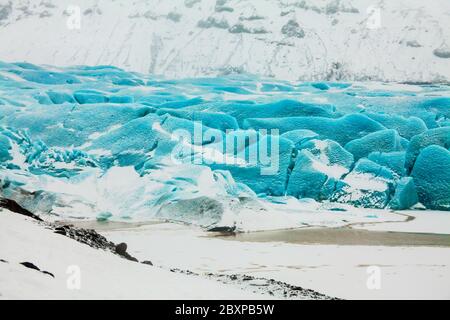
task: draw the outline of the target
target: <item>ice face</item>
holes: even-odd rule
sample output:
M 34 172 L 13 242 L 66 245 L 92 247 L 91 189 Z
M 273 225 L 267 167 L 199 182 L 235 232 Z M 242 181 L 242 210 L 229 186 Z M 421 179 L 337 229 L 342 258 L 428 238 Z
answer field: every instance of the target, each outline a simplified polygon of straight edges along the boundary
M 444 210 L 449 210 L 450 192 L 450 154 L 449 150 L 436 145 L 432 145 L 423 149 L 418 156 L 413 168 L 411 175 L 417 185 L 419 200 L 421 202 L 428 208 Z
M 244 121 L 243 126 L 247 129 L 279 129 L 281 134 L 298 129 L 305 129 L 313 131 L 317 133 L 321 136 L 335 141 L 340 144 L 344 145 L 354 139 L 361 138 L 370 133 L 385 129 L 385 127 L 364 115 L 357 113 L 353 113 L 336 119 L 323 117 L 313 116 L 273 118 L 249 118 Z
M 406 139 L 400 137 L 397 131 L 393 129 L 389 129 L 387 130 L 382 130 L 375 132 L 369 134 L 361 138 L 353 140 L 349 142 L 345 145 L 345 149 L 352 153 L 356 160 L 367 157 L 371 152 L 390 152 L 401 151 L 404 149 L 403 145 L 407 146 L 408 142 Z
M 398 181 L 396 188 L 395 193 L 389 205 L 389 207 L 393 209 L 400 210 L 409 208 L 414 205 L 419 201 L 416 188 L 414 183 L 414 179 L 411 177 L 405 177 Z
M 417 135 L 412 138 L 407 150 L 406 155 L 406 163 L 405 165 L 408 172 L 412 170 L 417 157 L 423 149 L 429 146 L 434 145 L 441 146 L 446 149 L 449 149 L 450 145 L 450 127 L 442 127 L 428 130 L 421 134 Z
M 448 108 L 450 89 L 447 85 L 421 86 L 337 83 L 306 83 L 269 81 L 248 75 L 201 79 L 166 80 L 128 72 L 112 67 L 96 67 L 46 68 L 24 63 L 16 64 L 0 63 L 0 162 L 1 196 L 11 198 L 33 212 L 55 214 L 68 217 L 87 217 L 103 219 L 145 219 L 157 217 L 207 226 L 223 223 L 233 224 L 243 210 L 265 211 L 259 201 L 285 202 L 283 197 L 300 198 L 299 209 L 310 200 L 338 202 L 360 207 L 407 209 L 419 201 L 428 208 L 450 210 L 448 194 L 450 163 L 448 159 L 450 137 Z

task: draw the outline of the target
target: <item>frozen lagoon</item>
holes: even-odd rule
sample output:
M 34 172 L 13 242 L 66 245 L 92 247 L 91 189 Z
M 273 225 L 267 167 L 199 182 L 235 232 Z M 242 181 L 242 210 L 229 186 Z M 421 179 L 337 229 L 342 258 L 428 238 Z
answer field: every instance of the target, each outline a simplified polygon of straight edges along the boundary
M 168 224 L 158 224 L 123 230 L 101 231 L 109 238 L 115 240 L 125 240 L 129 245 L 134 255 L 141 258 L 153 256 L 155 265 L 191 270 L 198 273 L 242 274 L 278 280 L 305 288 L 311 289 L 330 296 L 347 299 L 448 299 L 450 295 L 449 287 L 450 281 L 450 217 L 446 214 L 441 216 L 437 213 L 427 218 L 435 224 L 435 229 L 429 229 L 429 222 L 419 223 L 420 219 L 395 223 L 400 231 L 393 233 L 389 231 L 389 223 L 378 223 L 376 232 L 365 231 L 358 228 L 371 228 L 371 224 L 345 229 L 301 229 L 244 233 L 236 236 L 215 236 L 191 226 Z M 380 274 L 380 287 L 374 289 L 367 285 L 372 271 L 376 267 Z M 416 216 L 416 211 L 407 213 Z M 408 229 L 408 234 L 400 230 Z M 418 212 L 419 216 L 426 213 Z

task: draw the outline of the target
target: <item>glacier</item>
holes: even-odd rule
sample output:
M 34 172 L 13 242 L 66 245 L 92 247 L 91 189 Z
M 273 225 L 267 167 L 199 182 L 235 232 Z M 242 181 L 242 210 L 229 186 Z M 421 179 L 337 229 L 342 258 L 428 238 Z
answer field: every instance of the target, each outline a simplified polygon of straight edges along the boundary
M 63 68 L 22 63 L 0 62 L 0 196 L 14 200 L 30 211 L 52 217 L 130 220 L 163 219 L 212 227 L 219 225 L 239 227 L 240 219 L 247 219 L 244 212 L 252 212 L 255 218 L 278 214 L 274 208 L 290 207 L 300 211 L 316 207 L 333 209 L 334 215 L 343 214 L 349 208 L 406 209 L 421 205 L 428 209 L 450 211 L 450 86 L 446 84 L 410 84 L 367 82 L 322 82 L 284 81 L 246 74 L 198 78 L 170 79 L 128 71 L 112 66 L 74 66 Z M 267 154 L 261 154 L 261 138 L 266 138 Z M 253 154 L 259 156 L 258 161 L 250 161 Z

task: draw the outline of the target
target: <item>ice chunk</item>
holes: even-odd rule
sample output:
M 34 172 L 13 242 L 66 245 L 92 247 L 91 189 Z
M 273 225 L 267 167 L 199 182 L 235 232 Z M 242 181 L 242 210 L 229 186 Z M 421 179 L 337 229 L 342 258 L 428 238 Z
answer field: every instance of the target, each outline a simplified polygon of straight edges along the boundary
M 422 150 L 428 146 L 433 145 L 437 145 L 442 147 L 448 150 L 450 147 L 450 127 L 443 127 L 439 128 L 431 129 L 419 135 L 414 136 L 411 140 L 408 148 L 406 154 L 406 161 L 405 165 L 407 173 L 411 172 L 417 157 Z
M 366 157 L 373 151 L 383 152 L 387 152 L 402 151 L 403 147 L 401 141 L 402 138 L 398 135 L 397 131 L 392 129 L 384 130 L 371 133 L 359 139 L 352 140 L 345 145 L 345 149 L 352 153 L 357 161 L 360 158 Z
M 325 91 L 330 89 L 330 87 L 327 83 L 321 82 L 315 82 L 317 83 L 312 83 L 311 86 L 317 89 Z
M 382 166 L 386 167 L 390 169 L 400 177 L 405 176 L 406 172 L 405 167 L 405 156 L 406 152 L 402 151 L 397 152 L 391 152 L 387 153 L 381 152 L 373 152 L 369 154 L 368 159 Z
M 47 105 L 51 105 L 52 103 L 51 99 L 46 95 L 40 94 L 41 93 L 34 95 L 34 97 L 39 104 Z
M 418 197 L 416 188 L 414 182 L 413 178 L 409 177 L 405 177 L 398 181 L 396 188 L 395 193 L 392 199 L 389 204 L 389 207 L 395 210 L 403 210 L 408 209 L 415 205 L 418 201 Z
M 323 163 L 328 166 L 340 166 L 344 168 L 349 169 L 353 165 L 354 159 L 353 155 L 336 142 L 328 139 L 322 140 L 313 139 L 306 142 L 301 145 L 300 149 L 306 149 L 310 151 L 317 159 Z
M 20 169 L 29 171 L 36 175 L 44 174 L 61 177 L 69 177 L 78 174 L 84 167 L 97 167 L 96 159 L 81 150 L 49 147 L 39 140 L 33 141 L 25 132 L 4 128 L 0 128 L 0 158 L 3 166 L 10 169 Z
M 224 213 L 224 207 L 218 200 L 203 196 L 197 198 L 182 200 L 175 202 L 164 204 L 155 215 L 155 217 L 169 219 L 175 221 L 199 224 L 200 225 L 208 226 L 216 224 L 221 220 Z
M 63 92 L 52 91 L 48 91 L 47 94 L 53 104 L 71 103 L 75 103 L 76 102 L 74 98 L 70 94 Z
M 299 130 L 288 131 L 288 132 L 282 134 L 281 137 L 291 140 L 295 145 L 295 147 L 299 149 L 303 142 L 310 140 L 310 139 L 319 138 L 318 134 L 310 130 L 303 129 L 299 129 Z
M 119 105 L 112 107 L 106 104 L 84 105 L 79 105 L 63 104 L 61 105 L 52 105 L 50 111 L 47 106 L 39 105 L 28 106 L 25 110 L 20 110 L 12 113 L 4 121 L 8 125 L 14 128 L 26 128 L 30 133 L 33 138 L 43 140 L 47 145 L 52 146 L 68 147 L 73 146 L 78 147 L 86 143 L 91 135 L 96 134 L 103 133 L 112 127 L 118 124 L 127 122 L 136 118 L 142 117 L 149 113 L 149 107 L 145 107 L 132 105 Z
M 294 100 L 281 100 L 276 102 L 252 104 L 244 103 L 231 103 L 227 102 L 210 104 L 203 104 L 189 109 L 198 111 L 223 112 L 235 117 L 241 127 L 245 119 L 250 118 L 278 118 L 302 116 L 312 116 L 335 117 L 334 106 L 325 104 L 304 103 Z
M 94 104 L 107 102 L 107 98 L 106 95 L 98 91 L 92 90 L 82 90 L 74 92 L 74 97 L 77 102 L 81 104 Z
M 317 200 L 321 200 L 328 199 L 334 190 L 336 182 L 345 174 L 348 172 L 353 163 L 353 155 L 348 152 L 337 143 L 331 140 L 310 140 L 301 145 L 299 154 L 298 154 L 295 165 L 289 177 L 287 188 L 287 194 L 300 198 L 311 198 Z
M 123 125 L 105 133 L 94 139 L 86 148 L 88 152 L 112 158 L 111 161 L 117 161 L 117 164 L 124 166 L 135 165 L 145 160 L 150 152 L 152 152 L 157 147 L 159 139 L 159 133 L 154 131 L 153 127 L 155 123 L 159 123 L 162 119 L 153 113 L 146 116 L 130 121 Z M 173 142 L 172 146 L 176 145 Z
M 344 146 L 348 142 L 355 139 L 360 138 L 370 133 L 386 129 L 384 126 L 362 114 L 350 114 L 337 119 L 320 117 L 301 117 L 279 118 L 263 119 L 251 118 L 244 121 L 243 127 L 247 129 L 279 129 L 280 134 L 299 129 L 306 129 L 314 131 L 322 137 L 330 139 L 335 141 Z
M 164 103 L 159 105 L 160 108 L 169 108 L 176 109 L 183 108 L 199 104 L 203 102 L 203 99 L 199 97 L 190 99 L 185 99 L 178 101 L 172 101 Z
M 184 132 L 190 139 L 190 143 L 197 145 L 206 145 L 212 143 L 216 143 L 224 140 L 224 134 L 222 131 L 208 127 L 201 122 L 197 122 L 175 117 L 166 114 L 161 122 L 161 133 L 164 133 L 166 135 L 166 139 L 170 139 L 173 134 L 178 132 L 181 136 Z
M 0 162 L 3 163 L 7 161 L 12 159 L 11 151 L 12 147 L 11 146 L 10 139 L 2 134 L 0 134 Z
M 34 70 L 28 69 L 30 70 L 11 70 L 11 72 L 15 73 L 24 79 L 32 82 L 44 84 L 75 84 L 80 82 L 76 77 L 67 73 L 52 72 L 43 70 Z
M 378 208 L 384 208 L 388 204 L 393 187 L 394 179 L 394 173 L 390 170 L 375 163 L 367 159 L 363 158 L 357 162 L 352 172 L 336 184 L 336 189 L 331 198 L 331 200 L 343 203 L 348 203 L 359 207 Z
M 429 209 L 444 210 L 450 210 L 450 152 L 442 147 L 437 145 L 433 145 L 425 148 L 421 151 L 415 162 L 411 175 L 417 188 L 419 201 Z
M 118 78 L 120 79 L 115 79 L 111 82 L 113 82 L 113 84 L 121 86 L 143 86 L 144 84 L 144 82 L 140 79 L 122 78 Z
M 337 169 L 326 165 L 318 160 L 309 150 L 301 150 L 298 154 L 294 168 L 289 177 L 286 194 L 299 198 L 309 198 L 317 200 L 321 200 L 326 199 L 329 195 L 328 189 L 333 190 L 336 180 L 332 176 L 342 176 L 343 172 L 341 167 Z M 328 188 L 331 184 L 332 188 Z
M 424 121 L 419 118 L 414 116 L 407 118 L 393 114 L 377 113 L 365 113 L 367 116 L 383 125 L 384 126 L 389 129 L 395 129 L 401 137 L 405 138 L 409 140 L 415 135 L 422 133 L 428 129 Z
M 114 104 L 129 104 L 134 102 L 134 98 L 132 96 L 122 95 L 112 95 L 107 98 L 107 100 L 108 102 Z
M 228 159 L 236 160 L 222 164 L 215 163 L 210 166 L 215 170 L 229 170 L 237 182 L 245 184 L 258 194 L 281 196 L 285 194 L 286 184 L 288 177 L 288 171 L 293 167 L 294 157 L 296 153 L 295 147 L 291 141 L 277 136 L 264 136 L 267 138 L 262 138 L 256 133 L 242 131 L 235 133 L 245 139 L 240 139 L 241 143 L 237 142 L 236 146 Z M 264 141 L 265 147 L 260 143 Z M 257 152 L 262 149 L 262 153 Z
M 204 125 L 208 127 L 218 129 L 222 131 L 230 130 L 234 130 L 239 128 L 236 119 L 229 115 L 223 113 L 207 112 L 202 112 L 183 110 L 175 109 L 177 110 L 169 109 L 158 109 L 156 113 L 159 115 L 169 114 L 175 117 L 178 117 L 193 121 L 201 122 Z

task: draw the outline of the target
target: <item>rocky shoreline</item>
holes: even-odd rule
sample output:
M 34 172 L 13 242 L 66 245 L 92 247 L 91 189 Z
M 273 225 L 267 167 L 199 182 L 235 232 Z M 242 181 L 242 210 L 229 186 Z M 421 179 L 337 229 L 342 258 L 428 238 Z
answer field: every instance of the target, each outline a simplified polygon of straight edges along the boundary
M 260 278 L 242 274 L 226 274 L 206 273 L 202 276 L 227 284 L 236 285 L 240 287 L 244 290 L 250 290 L 255 293 L 266 294 L 270 295 L 273 299 L 295 299 L 332 300 L 342 300 L 338 298 L 329 296 L 310 289 L 306 289 L 298 286 L 290 285 L 290 284 L 272 279 Z M 187 270 L 171 269 L 172 272 L 176 272 L 186 274 L 188 275 L 201 276 L 200 274 Z

